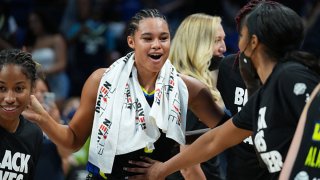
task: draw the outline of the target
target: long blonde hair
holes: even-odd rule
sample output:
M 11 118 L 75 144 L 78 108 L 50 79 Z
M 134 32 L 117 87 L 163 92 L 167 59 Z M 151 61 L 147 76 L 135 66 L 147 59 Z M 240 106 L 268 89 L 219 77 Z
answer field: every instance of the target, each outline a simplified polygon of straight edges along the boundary
M 216 35 L 217 29 L 221 23 L 221 18 L 217 16 L 211 16 L 206 14 L 200 13 L 190 15 L 183 20 L 176 32 L 171 44 L 169 58 L 172 63 L 176 68 L 178 72 L 191 76 L 199 80 L 210 88 L 210 90 L 215 101 L 221 100 L 220 92 L 214 87 L 211 74 L 209 70 L 210 61 L 213 56 L 213 47 L 215 43 L 214 39 Z

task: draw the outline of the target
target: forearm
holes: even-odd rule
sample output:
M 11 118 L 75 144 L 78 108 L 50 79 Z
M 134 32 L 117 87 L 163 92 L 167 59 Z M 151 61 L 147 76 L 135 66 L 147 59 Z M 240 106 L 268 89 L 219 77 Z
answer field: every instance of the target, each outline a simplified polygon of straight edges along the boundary
M 233 124 L 232 119 L 229 119 L 228 121 L 221 125 L 209 131 L 200 137 L 186 149 L 175 156 L 169 160 L 161 164 L 159 172 L 165 176 L 166 176 L 176 171 L 205 161 L 217 155 L 226 149 L 230 147 L 240 143 L 244 139 L 252 134 L 252 131 L 247 130 L 238 128 Z
M 215 132 L 214 131 L 216 130 L 211 130 L 200 137 L 193 143 L 183 151 L 178 154 L 169 160 L 163 163 L 161 173 L 162 174 L 166 176 L 172 173 L 181 169 L 189 167 L 193 165 L 198 164 L 207 160 L 216 155 L 222 151 L 222 148 L 219 149 L 217 145 L 218 142 L 213 138 Z
M 195 179 L 199 180 L 203 179 L 205 180 L 206 178 L 206 177 L 201 167 L 201 164 L 196 164 L 196 165 L 188 167 L 188 168 L 181 169 L 180 171 L 183 177 L 187 180 L 191 179 L 191 180 Z M 187 148 L 189 146 L 187 145 L 181 145 L 180 148 L 180 152 Z
M 198 165 L 191 166 L 187 168 L 185 168 L 181 170 L 180 171 L 184 179 L 189 180 L 189 179 L 191 180 L 195 179 L 199 180 L 203 179 L 204 180 L 206 179 L 206 177 L 201 167 L 201 164 L 196 164 Z

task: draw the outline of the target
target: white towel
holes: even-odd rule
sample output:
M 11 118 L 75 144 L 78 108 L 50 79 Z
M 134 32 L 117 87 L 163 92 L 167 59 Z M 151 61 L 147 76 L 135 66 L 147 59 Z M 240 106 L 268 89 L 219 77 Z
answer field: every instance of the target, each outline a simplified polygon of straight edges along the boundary
M 153 106 L 151 108 L 147 102 L 137 78 L 137 71 L 134 65 L 134 54 L 130 53 L 116 61 L 104 74 L 101 80 L 99 87 L 90 144 L 89 155 L 89 161 L 100 169 L 104 173 L 111 173 L 115 155 L 124 154 L 146 147 L 148 144 L 156 142 L 160 135 L 159 127 L 166 135 L 166 137 L 170 138 L 181 144 L 185 144 L 185 133 L 186 117 L 188 98 L 188 92 L 186 86 L 168 59 L 159 73 L 156 82 Z

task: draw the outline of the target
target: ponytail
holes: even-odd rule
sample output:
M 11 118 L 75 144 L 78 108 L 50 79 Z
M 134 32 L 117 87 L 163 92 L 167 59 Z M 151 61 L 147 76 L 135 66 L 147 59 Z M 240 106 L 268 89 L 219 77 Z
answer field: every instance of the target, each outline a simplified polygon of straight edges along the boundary
M 320 59 L 317 58 L 317 57 L 310 53 L 303 51 L 293 51 L 286 53 L 284 60 L 287 61 L 295 61 L 300 63 L 306 66 L 310 69 L 314 71 L 319 75 L 320 75 Z

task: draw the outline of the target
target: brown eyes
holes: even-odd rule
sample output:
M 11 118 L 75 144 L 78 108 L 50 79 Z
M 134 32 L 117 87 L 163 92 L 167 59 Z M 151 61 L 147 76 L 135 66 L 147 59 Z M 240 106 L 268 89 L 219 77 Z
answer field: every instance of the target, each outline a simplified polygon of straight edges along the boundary
M 15 91 L 19 93 L 22 92 L 24 92 L 22 91 L 26 88 L 22 87 L 17 87 L 16 86 Z
M 24 91 L 25 87 L 15 87 L 14 90 L 15 92 L 20 93 Z M 0 86 L 0 92 L 6 92 L 7 90 L 7 88 L 3 86 Z
M 143 40 L 148 42 L 153 41 L 153 38 L 145 37 L 141 39 L 143 39 Z M 168 40 L 170 38 L 166 37 L 162 37 L 164 38 L 159 38 L 161 42 L 162 41 L 163 42 Z

